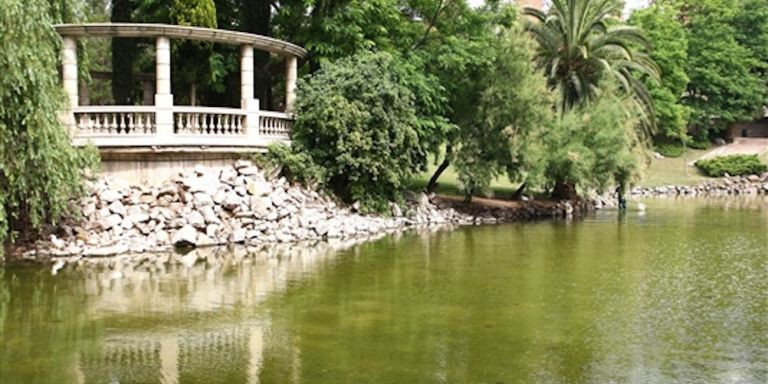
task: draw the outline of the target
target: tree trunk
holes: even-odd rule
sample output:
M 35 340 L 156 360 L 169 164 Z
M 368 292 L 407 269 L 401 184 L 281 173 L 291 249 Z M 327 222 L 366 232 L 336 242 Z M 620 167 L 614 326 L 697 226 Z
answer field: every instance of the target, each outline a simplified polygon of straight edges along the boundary
M 133 105 L 132 99 L 133 79 L 132 72 L 133 68 L 135 43 L 132 39 L 120 38 L 113 38 L 111 47 L 112 63 L 112 94 L 116 105 Z M 133 9 L 132 0 L 113 0 L 111 19 L 112 22 L 130 22 Z
M 260 100 L 261 109 L 274 110 L 274 103 L 272 91 L 272 76 L 270 72 L 270 53 L 260 50 L 254 50 L 254 96 Z M 250 1 L 245 3 L 244 18 L 245 31 L 265 36 L 271 36 L 271 16 L 270 1 Z
M 527 186 L 527 182 L 523 182 L 514 193 L 512 197 L 514 201 L 515 200 L 520 200 L 521 197 Z
M 438 184 L 437 181 L 442 174 L 449 166 L 452 153 L 452 146 L 450 143 L 446 145 L 446 152 L 444 158 L 442 162 L 438 167 L 430 179 L 426 187 L 426 192 L 431 194 L 435 190 Z
M 575 185 L 574 183 L 567 181 L 558 180 L 555 184 L 551 195 L 553 199 L 564 200 L 573 200 L 578 198 Z
M 196 106 L 197 104 L 197 100 L 196 96 L 197 92 L 197 83 L 193 81 L 190 85 L 190 92 L 189 97 L 191 106 Z

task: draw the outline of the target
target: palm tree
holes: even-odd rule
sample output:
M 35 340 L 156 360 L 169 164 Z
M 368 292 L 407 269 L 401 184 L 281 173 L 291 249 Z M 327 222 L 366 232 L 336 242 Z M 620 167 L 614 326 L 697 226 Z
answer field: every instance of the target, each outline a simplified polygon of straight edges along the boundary
M 646 75 L 658 79 L 659 75 L 658 67 L 646 53 L 650 48 L 648 41 L 639 29 L 623 24 L 617 16 L 621 14 L 621 9 L 617 0 L 553 0 L 549 12 L 527 7 L 523 13 L 533 18 L 526 26 L 538 43 L 537 60 L 546 73 L 550 85 L 561 93 L 560 107 L 562 112 L 589 101 L 600 93 L 599 82 L 608 77 L 613 78 L 624 91 L 632 93 L 646 122 L 646 128 L 654 128 L 653 108 L 649 92 L 636 75 Z

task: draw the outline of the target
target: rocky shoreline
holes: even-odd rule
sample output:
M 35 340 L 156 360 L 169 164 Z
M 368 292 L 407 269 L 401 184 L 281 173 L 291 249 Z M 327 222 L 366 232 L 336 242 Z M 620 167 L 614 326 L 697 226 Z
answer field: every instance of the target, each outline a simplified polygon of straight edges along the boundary
M 707 197 L 730 196 L 747 196 L 768 195 L 768 172 L 761 175 L 735 176 L 726 176 L 722 178 L 710 180 L 694 185 L 668 185 L 653 187 L 636 187 L 631 190 L 631 196 L 636 197 L 673 196 L 696 196 Z
M 84 198 L 73 203 L 81 217 L 68 220 L 54 229 L 48 238 L 20 249 L 16 258 L 39 261 L 55 259 L 73 262 L 83 258 L 94 258 L 130 254 L 168 253 L 180 248 L 186 249 L 238 244 L 249 246 L 273 244 L 365 238 L 416 227 L 451 225 L 469 225 L 548 217 L 567 217 L 589 209 L 589 203 L 552 203 L 530 202 L 513 209 L 473 208 L 454 202 L 436 199 L 434 204 L 426 194 L 406 194 L 404 205 L 390 204 L 391 215 L 374 215 L 359 213 L 355 206 L 345 206 L 327 195 L 289 183 L 283 178 L 272 178 L 250 162 L 241 160 L 231 166 L 215 169 L 200 166 L 189 172 L 181 174 L 160 186 L 130 185 L 118 180 L 98 179 L 89 185 L 90 193 Z

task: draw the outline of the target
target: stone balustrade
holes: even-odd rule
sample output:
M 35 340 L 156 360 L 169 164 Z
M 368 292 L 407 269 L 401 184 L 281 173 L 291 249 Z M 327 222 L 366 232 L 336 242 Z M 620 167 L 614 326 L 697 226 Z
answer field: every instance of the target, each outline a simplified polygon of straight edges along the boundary
M 274 141 L 289 141 L 293 121 L 290 115 L 282 112 L 260 111 L 250 116 L 256 119 L 256 124 L 248 124 L 249 115 L 247 111 L 242 109 L 181 106 L 174 106 L 168 111 L 152 106 L 88 106 L 72 108 L 75 122 L 73 136 L 74 145 L 94 144 L 99 147 L 151 146 L 227 146 L 236 147 L 251 146 L 260 147 Z M 172 114 L 173 130 L 168 134 L 159 131 L 156 122 L 164 112 Z

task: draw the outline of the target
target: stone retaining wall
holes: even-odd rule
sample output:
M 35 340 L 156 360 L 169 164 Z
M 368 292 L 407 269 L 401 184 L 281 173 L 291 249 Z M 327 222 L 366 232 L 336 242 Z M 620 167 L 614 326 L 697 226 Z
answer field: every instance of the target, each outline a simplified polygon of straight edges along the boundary
M 405 206 L 391 204 L 391 215 L 367 215 L 328 196 L 302 187 L 290 185 L 284 178 L 269 178 L 249 161 L 237 161 L 234 165 L 217 168 L 198 167 L 175 177 L 158 187 L 130 184 L 112 179 L 99 179 L 90 186 L 91 194 L 75 203 L 82 217 L 64 223 L 49 238 L 22 252 L 22 258 L 38 260 L 47 257 L 98 257 L 130 253 L 134 254 L 166 252 L 180 246 L 203 247 L 230 244 L 254 245 L 368 237 L 411 227 L 449 224 L 468 225 L 540 217 L 570 216 L 575 209 L 570 203 L 530 204 L 519 209 L 476 212 L 462 212 L 449 205 L 434 205 L 426 194 L 408 194 Z
M 736 176 L 727 176 L 723 178 L 706 181 L 696 185 L 669 185 L 654 187 L 636 187 L 631 190 L 631 195 L 637 197 L 662 196 L 732 196 L 753 195 L 768 194 L 768 172 L 762 175 Z

